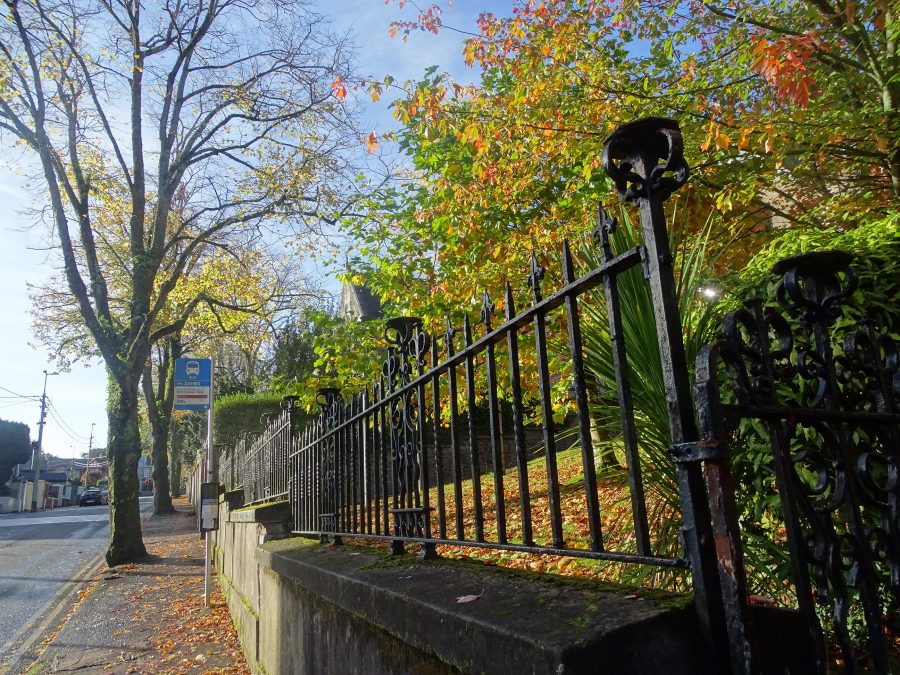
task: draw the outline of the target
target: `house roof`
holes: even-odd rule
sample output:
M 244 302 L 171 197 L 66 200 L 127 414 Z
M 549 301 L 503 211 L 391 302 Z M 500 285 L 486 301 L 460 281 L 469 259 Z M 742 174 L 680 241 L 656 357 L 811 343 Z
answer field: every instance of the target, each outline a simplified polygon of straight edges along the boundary
M 370 290 L 367 286 L 354 284 L 345 281 L 342 285 L 341 297 L 338 312 L 339 317 L 347 319 L 369 320 L 383 317 L 383 308 L 379 297 Z
M 41 471 L 39 477 L 40 479 L 50 483 L 64 483 L 68 481 L 69 476 L 66 472 L 54 471 Z M 21 469 L 19 475 L 20 479 L 30 481 L 32 481 L 34 477 L 34 469 Z

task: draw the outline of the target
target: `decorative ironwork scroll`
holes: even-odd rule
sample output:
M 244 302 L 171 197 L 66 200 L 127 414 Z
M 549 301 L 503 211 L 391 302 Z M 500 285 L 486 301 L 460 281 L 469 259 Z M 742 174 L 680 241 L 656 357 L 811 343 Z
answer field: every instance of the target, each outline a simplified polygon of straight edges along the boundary
M 423 329 L 421 319 L 414 317 L 397 317 L 386 321 L 385 336 L 388 345 L 387 356 L 383 366 L 383 373 L 391 392 L 401 392 L 390 402 L 389 429 L 394 481 L 394 507 L 391 511 L 395 537 L 424 537 L 429 529 L 429 510 L 423 505 L 422 466 L 423 440 L 421 427 L 424 387 L 408 387 L 410 383 L 424 372 L 431 343 L 429 336 Z M 403 551 L 402 541 L 394 540 L 391 545 L 395 551 Z
M 779 309 L 757 300 L 725 317 L 723 341 L 704 349 L 698 359 L 698 411 L 706 445 L 721 448 L 732 433 L 748 434 L 764 429 L 764 440 L 770 447 L 792 563 L 797 602 L 806 622 L 808 657 L 821 673 L 829 669 L 823 633 L 833 634 L 848 672 L 891 672 L 883 630 L 888 604 L 900 602 L 900 484 L 898 476 L 900 372 L 896 342 L 867 321 L 851 327 L 839 322 L 843 306 L 857 286 L 849 253 L 831 251 L 797 256 L 779 262 L 772 270 L 782 278 L 776 294 Z M 861 618 L 864 622 L 866 648 L 861 650 L 849 624 Z M 741 425 L 742 420 L 760 420 L 763 424 Z M 819 618 L 829 616 L 825 632 Z
M 323 441 L 322 456 L 322 483 L 320 513 L 320 527 L 323 532 L 334 532 L 338 531 L 337 474 L 338 463 L 337 452 L 337 437 L 332 434 L 325 436 Z M 321 408 L 317 421 L 320 436 L 338 427 L 342 399 L 339 388 L 318 388 L 317 402 Z

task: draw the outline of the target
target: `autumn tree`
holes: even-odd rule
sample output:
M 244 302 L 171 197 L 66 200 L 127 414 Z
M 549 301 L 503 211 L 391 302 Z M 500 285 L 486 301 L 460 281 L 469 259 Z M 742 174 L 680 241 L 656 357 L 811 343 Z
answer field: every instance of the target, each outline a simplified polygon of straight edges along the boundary
M 443 78 L 413 83 L 397 106 L 397 117 L 432 145 L 451 138 L 472 148 L 473 168 L 488 201 L 503 200 L 503 187 L 511 182 L 513 192 L 530 177 L 545 183 L 547 176 L 576 178 L 595 169 L 603 136 L 619 123 L 650 114 L 676 118 L 682 125 L 695 188 L 704 191 L 737 224 L 757 225 L 774 214 L 788 224 L 852 224 L 856 219 L 877 217 L 900 199 L 900 60 L 897 56 L 900 23 L 892 4 L 874 0 L 836 4 L 827 0 L 793 0 L 775 4 L 753 0 L 726 3 L 617 0 L 601 3 L 584 0 L 519 0 L 508 18 L 485 13 L 478 18 L 478 34 L 465 41 L 466 62 L 482 71 L 479 87 L 461 87 Z M 430 5 L 414 21 L 394 23 L 393 32 L 443 29 L 438 6 Z
M 6 485 L 10 478 L 12 466 L 28 461 L 32 454 L 32 447 L 29 437 L 29 429 L 27 425 L 16 422 L 7 421 L 0 419 L 0 496 L 8 495 L 9 491 Z
M 900 124 L 897 107 L 900 79 L 897 45 L 900 23 L 890 4 L 873 0 L 848 3 L 796 0 L 775 4 L 751 0 L 727 3 L 560 0 L 518 0 L 507 17 L 482 13 L 476 34 L 465 39 L 465 60 L 481 74 L 477 85 L 460 85 L 434 68 L 409 84 L 393 106 L 401 126 L 394 136 L 414 167 L 409 180 L 378 200 L 367 219 L 348 223 L 362 256 L 359 272 L 385 297 L 396 301 L 401 311 L 435 316 L 469 301 L 483 289 L 523 277 L 532 251 L 552 270 L 560 239 L 586 237 L 593 228 L 597 203 L 616 200 L 599 164 L 604 138 L 617 124 L 650 115 L 673 117 L 681 123 L 692 181 L 672 200 L 689 226 L 699 230 L 713 211 L 720 215 L 712 240 L 721 245 L 740 240 L 722 260 L 745 263 L 752 238 L 763 238 L 783 227 L 852 226 L 896 210 L 900 196 Z M 426 5 L 414 20 L 394 22 L 392 33 L 449 31 L 438 5 Z M 378 97 L 388 89 L 376 81 L 369 86 Z
M 176 326 L 176 330 L 157 343 L 146 366 L 142 381 L 151 436 L 151 453 L 154 483 L 154 513 L 164 513 L 172 510 L 169 485 L 169 449 L 173 437 L 170 431 L 174 400 L 174 364 L 176 359 L 189 354 L 197 356 L 216 356 L 217 376 L 233 375 L 233 364 L 219 357 L 224 343 L 234 346 L 253 362 L 269 338 L 274 319 L 316 293 L 313 285 L 300 271 L 294 256 L 278 255 L 258 243 L 254 245 L 235 246 L 229 251 L 214 249 L 212 255 L 201 256 L 184 274 L 179 285 L 171 295 L 167 313 L 172 315 L 163 322 Z M 209 298 L 188 314 L 183 311 L 198 295 Z
M 295 256 L 273 253 L 262 240 L 240 244 L 233 240 L 226 249 L 220 246 L 197 247 L 186 265 L 164 308 L 156 317 L 156 325 L 172 329 L 153 346 L 142 376 L 146 438 L 141 438 L 151 458 L 154 484 L 154 514 L 172 512 L 169 484 L 170 425 L 173 413 L 174 393 L 173 367 L 176 359 L 187 354 L 202 355 L 212 353 L 223 339 L 257 351 L 273 315 L 310 294 L 310 283 L 300 274 Z M 31 289 L 33 331 L 45 344 L 52 345 L 57 358 L 93 354 L 97 346 L 65 289 L 65 279 L 57 276 Z M 122 216 L 117 206 L 125 201 L 125 190 L 121 188 L 117 197 L 113 186 L 106 186 L 103 203 L 111 208 L 95 208 L 94 229 L 98 233 L 97 256 L 106 273 L 110 297 L 126 297 L 129 289 L 130 275 L 123 249 L 128 245 L 115 235 Z M 176 227 L 190 197 L 182 188 L 174 200 L 169 228 Z M 179 247 L 162 264 L 164 271 L 176 260 Z M 120 308 L 112 307 L 118 321 L 125 321 Z
M 139 455 L 138 395 L 151 346 L 177 332 L 179 320 L 213 299 L 201 292 L 185 302 L 180 316 L 167 323 L 160 320 L 189 263 L 200 250 L 227 250 L 266 231 L 311 230 L 340 211 L 347 168 L 345 148 L 359 143 L 332 86 L 348 76 L 343 45 L 305 5 L 277 0 L 143 3 L 135 1 L 56 0 L 52 2 L 9 0 L 0 34 L 0 129 L 7 144 L 18 143 L 33 155 L 72 302 L 109 371 L 110 544 L 105 558 L 111 566 L 146 554 L 141 535 L 136 466 Z M 110 272 L 97 253 L 103 239 L 113 237 L 127 275 L 122 292 L 111 293 Z M 172 222 L 172 201 L 182 188 L 191 192 L 191 202 L 176 224 Z M 117 209 L 117 218 L 96 218 L 100 213 Z M 109 197 L 124 188 L 124 200 Z

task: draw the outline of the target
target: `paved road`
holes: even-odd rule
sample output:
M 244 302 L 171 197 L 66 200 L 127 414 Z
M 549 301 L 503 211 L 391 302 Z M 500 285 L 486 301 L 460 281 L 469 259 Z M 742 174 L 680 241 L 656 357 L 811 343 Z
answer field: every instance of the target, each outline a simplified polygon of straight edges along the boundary
M 4 661 L 17 652 L 23 641 L 29 640 L 44 621 L 75 588 L 89 579 L 98 556 L 104 552 L 108 542 L 108 506 L 71 507 L 42 512 L 0 515 L 0 672 Z M 145 516 L 152 511 L 152 497 L 141 497 L 141 510 Z

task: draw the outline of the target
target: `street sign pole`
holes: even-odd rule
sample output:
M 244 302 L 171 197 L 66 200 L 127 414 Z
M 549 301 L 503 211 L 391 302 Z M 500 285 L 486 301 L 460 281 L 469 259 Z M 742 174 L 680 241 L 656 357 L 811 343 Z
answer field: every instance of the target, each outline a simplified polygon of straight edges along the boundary
M 206 476 L 201 485 L 199 504 L 199 528 L 205 539 L 204 600 L 206 608 L 210 606 L 210 583 L 212 548 L 210 531 L 217 529 L 218 523 L 217 509 L 218 501 L 217 465 L 213 447 L 213 359 L 178 358 L 175 363 L 174 392 L 174 407 L 178 410 L 207 410 L 207 454 L 200 471 Z
M 216 463 L 213 448 L 213 404 L 212 381 L 213 363 L 211 359 L 210 402 L 208 413 L 207 438 L 207 482 L 217 484 L 218 480 Z M 207 609 L 210 605 L 210 582 L 211 560 L 211 530 L 205 530 L 205 560 L 204 583 L 204 603 Z M 204 508 L 203 501 L 204 496 L 201 490 L 201 517 Z M 218 490 L 215 497 L 218 501 Z

